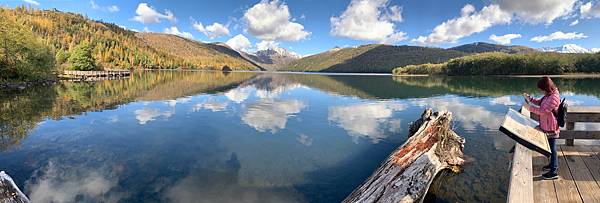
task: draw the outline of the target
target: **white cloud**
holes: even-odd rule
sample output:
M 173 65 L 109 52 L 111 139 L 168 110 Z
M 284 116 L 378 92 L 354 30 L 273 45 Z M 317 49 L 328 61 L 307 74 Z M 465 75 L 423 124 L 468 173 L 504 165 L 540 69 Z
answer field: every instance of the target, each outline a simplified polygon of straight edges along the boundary
M 279 43 L 274 41 L 267 41 L 263 40 L 256 44 L 257 51 L 258 50 L 264 50 L 277 48 L 279 47 Z
M 310 35 L 310 32 L 304 31 L 304 26 L 291 20 L 291 16 L 287 5 L 279 0 L 262 0 L 261 2 L 253 6 L 246 11 L 243 18 L 247 24 L 247 32 L 262 40 L 279 41 L 277 40 L 292 41 L 296 41 L 304 39 Z
M 166 28 L 164 29 L 164 33 L 176 35 L 186 38 L 190 39 L 194 39 L 193 35 L 191 33 L 187 32 L 183 32 L 179 31 L 177 27 L 175 26 L 171 26 L 170 28 Z
M 512 100 L 510 96 L 501 96 L 503 97 L 498 97 L 491 100 L 490 99 L 490 104 L 497 105 L 501 105 L 512 106 L 517 104 L 516 102 Z
M 581 5 L 580 10 L 580 14 L 582 18 L 600 18 L 600 3 L 598 2 L 595 3 L 597 4 L 592 4 L 592 2 L 588 2 L 588 3 Z
M 442 110 L 447 110 L 452 112 L 454 117 L 457 121 L 461 122 L 462 126 L 465 130 L 476 130 L 476 127 L 481 126 L 488 130 L 497 130 L 500 123 L 501 123 L 503 116 L 492 112 L 487 110 L 483 106 L 479 106 L 467 104 L 462 103 L 459 99 L 455 98 L 434 98 L 430 99 L 425 99 L 415 100 L 413 103 L 414 105 L 424 107 L 430 107 L 437 111 Z
M 230 33 L 229 29 L 225 26 L 221 24 L 216 22 L 211 25 L 205 27 L 201 22 L 197 22 L 193 23 L 194 30 L 195 29 L 204 34 L 211 39 L 213 39 L 222 36 L 226 36 L 230 35 Z
M 466 4 L 461 11 L 461 17 L 455 18 L 447 21 L 435 27 L 432 33 L 426 37 L 422 36 L 412 40 L 413 43 L 422 44 L 456 43 L 460 39 L 485 30 L 495 25 L 511 23 L 512 15 L 500 9 L 499 5 L 491 5 L 483 7 L 480 12 L 476 12 L 473 6 L 469 4 Z
M 193 106 L 192 111 L 195 112 L 199 111 L 203 109 L 207 109 L 212 111 L 213 112 L 219 112 L 225 110 L 229 103 L 227 102 L 220 102 L 212 98 L 210 98 L 208 99 L 202 103 L 199 103 Z
M 134 111 L 135 114 L 139 124 L 143 125 L 150 121 L 154 121 L 157 117 L 169 118 L 175 113 L 171 111 L 160 112 L 160 110 L 158 109 L 145 107 L 141 109 L 139 109 Z
M 137 15 L 133 17 L 133 21 L 134 20 L 146 25 L 149 24 L 160 23 L 161 19 L 165 19 L 173 23 L 177 20 L 176 19 L 171 11 L 167 10 L 166 9 L 164 14 L 163 14 L 157 11 L 146 3 L 140 3 L 136 9 L 136 13 Z
M 590 49 L 593 53 L 597 53 L 600 52 L 600 48 L 594 48 Z
M 298 100 L 282 100 L 264 99 L 256 103 L 250 104 L 242 116 L 242 121 L 246 124 L 252 127 L 260 132 L 265 132 L 269 130 L 273 133 L 280 129 L 284 129 L 286 125 L 288 117 L 292 116 L 300 112 L 307 105 L 303 102 Z
M 383 139 L 387 138 L 386 130 L 393 132 L 399 131 L 399 122 L 396 120 L 389 120 L 392 116 L 393 111 L 398 111 L 407 108 L 403 105 L 398 103 L 384 102 L 378 103 L 355 104 L 351 105 L 339 106 L 330 107 L 329 111 L 328 120 L 336 123 L 348 132 L 356 143 L 360 137 L 365 137 L 370 139 L 374 143 L 376 143 Z
M 506 45 L 506 44 L 510 44 L 513 39 L 519 38 L 523 37 L 519 34 L 507 34 L 499 36 L 498 36 L 494 34 L 490 36 L 489 39 L 499 44 Z
M 394 22 L 402 22 L 402 8 L 397 6 L 387 7 L 388 0 L 352 0 L 344 12 L 338 17 L 330 17 L 331 27 L 331 34 L 335 36 L 345 37 L 358 40 L 375 41 L 388 44 L 404 40 L 407 38 L 405 32 L 399 32 L 395 31 L 395 26 Z
M 73 166 L 66 168 L 50 162 L 47 167 L 42 169 L 33 174 L 43 174 L 41 175 L 35 175 L 28 181 L 26 186 L 30 192 L 29 197 L 32 202 L 117 202 L 125 196 L 121 193 L 115 192 L 118 187 L 118 179 L 107 174 L 103 170 Z
M 536 36 L 531 39 L 531 41 L 538 42 L 544 42 L 558 40 L 569 40 L 587 38 L 587 36 L 582 33 L 573 32 L 567 33 L 563 33 L 562 31 L 558 31 L 549 35 L 543 36 Z
M 550 24 L 557 18 L 561 17 L 566 16 L 572 12 L 575 4 L 576 0 L 506 0 L 495 0 L 494 3 L 499 5 L 502 10 L 506 12 L 514 13 L 519 19 L 525 22 L 532 24 L 536 24 L 541 23 Z
M 89 0 L 91 1 L 89 2 L 93 10 L 94 9 L 100 9 L 100 6 L 96 4 L 93 0 Z
M 107 8 L 109 12 L 118 12 L 120 10 L 118 6 L 114 5 L 112 5 Z
M 34 0 L 23 0 L 23 2 L 37 6 L 41 5 L 40 4 L 40 3 Z
M 97 4 L 96 3 L 94 0 L 90 0 L 90 2 L 89 2 L 92 9 L 97 10 L 107 11 L 112 12 L 118 12 L 120 10 L 118 6 L 114 5 L 108 6 L 105 8 L 104 7 Z
M 245 36 L 241 34 L 239 34 L 226 41 L 226 44 L 230 47 L 235 50 L 247 52 L 252 46 L 251 42 Z
M 579 24 L 579 20 L 578 19 L 569 24 L 569 26 L 574 26 L 578 24 Z
M 224 94 L 230 100 L 236 103 L 240 103 L 244 101 L 249 97 L 251 92 L 252 92 L 252 88 L 250 87 L 246 87 L 242 88 L 237 88 L 230 90 Z

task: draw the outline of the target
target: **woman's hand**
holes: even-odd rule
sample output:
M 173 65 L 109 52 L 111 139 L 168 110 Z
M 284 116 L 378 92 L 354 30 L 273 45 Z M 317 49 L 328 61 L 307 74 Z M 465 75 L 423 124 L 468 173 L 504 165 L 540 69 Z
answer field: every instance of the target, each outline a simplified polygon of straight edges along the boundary
M 530 95 L 529 94 L 525 92 L 524 94 L 523 92 L 523 96 L 528 99 L 530 98 Z

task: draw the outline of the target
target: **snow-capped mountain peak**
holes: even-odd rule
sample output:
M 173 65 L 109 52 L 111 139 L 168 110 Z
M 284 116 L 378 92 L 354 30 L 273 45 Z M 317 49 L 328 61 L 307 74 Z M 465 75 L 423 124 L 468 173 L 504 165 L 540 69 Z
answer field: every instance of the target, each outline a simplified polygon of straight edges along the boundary
M 591 53 L 592 51 L 582 47 L 575 44 L 566 44 L 560 47 L 553 47 L 541 48 L 541 51 L 548 52 L 567 53 Z

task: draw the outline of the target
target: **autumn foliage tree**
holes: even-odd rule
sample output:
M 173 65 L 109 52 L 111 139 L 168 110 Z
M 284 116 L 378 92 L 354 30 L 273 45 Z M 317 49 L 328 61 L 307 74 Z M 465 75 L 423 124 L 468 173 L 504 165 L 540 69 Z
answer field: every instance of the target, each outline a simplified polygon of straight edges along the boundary
M 70 56 L 68 61 L 70 65 L 70 69 L 75 70 L 86 71 L 95 70 L 96 66 L 94 60 L 92 56 L 92 52 L 93 48 L 88 44 L 86 43 L 82 43 L 74 48 L 74 49 Z

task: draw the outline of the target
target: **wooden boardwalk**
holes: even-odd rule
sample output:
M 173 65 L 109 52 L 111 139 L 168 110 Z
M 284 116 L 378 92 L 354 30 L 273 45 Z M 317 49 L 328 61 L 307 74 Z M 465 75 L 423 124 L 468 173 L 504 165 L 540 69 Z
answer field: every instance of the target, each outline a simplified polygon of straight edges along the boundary
M 517 143 L 514 151 L 511 167 L 511 172 L 507 202 L 512 203 L 530 202 L 559 203 L 576 203 L 580 202 L 593 203 L 600 203 L 600 145 L 578 145 L 574 146 L 574 139 L 593 140 L 595 144 L 600 138 L 600 131 L 578 130 L 574 128 L 576 122 L 593 123 L 600 123 L 600 107 L 596 106 L 586 107 L 580 107 L 576 106 L 569 109 L 567 118 L 569 122 L 567 123 L 566 130 L 561 131 L 561 139 L 565 140 L 565 145 L 558 145 L 559 165 L 558 171 L 560 178 L 556 180 L 543 180 L 541 177 L 542 171 L 542 167 L 548 163 L 547 158 L 540 154 L 532 151 Z M 530 117 L 530 113 L 522 108 L 521 113 Z
M 560 178 L 556 180 L 544 180 L 539 176 L 543 173 L 541 168 L 548 163 L 547 158 L 537 153 L 533 153 L 533 188 L 534 202 L 555 203 L 572 203 L 581 202 L 600 203 L 600 146 L 579 145 L 574 146 L 558 145 L 559 157 L 559 171 Z

